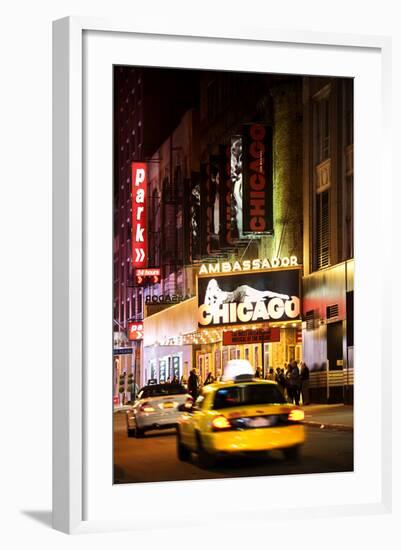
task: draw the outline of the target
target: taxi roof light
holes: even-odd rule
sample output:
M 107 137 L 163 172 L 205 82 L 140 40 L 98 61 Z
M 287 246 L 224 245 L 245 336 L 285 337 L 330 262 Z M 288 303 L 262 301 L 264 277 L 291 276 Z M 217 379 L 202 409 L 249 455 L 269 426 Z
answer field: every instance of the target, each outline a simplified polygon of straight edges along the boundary
M 236 376 L 233 378 L 234 382 L 246 382 L 253 381 L 254 379 L 254 375 L 252 374 L 240 374 Z
M 245 375 L 249 377 L 254 378 L 255 372 L 252 366 L 248 360 L 240 359 L 233 359 L 228 361 L 224 369 L 222 380 L 224 381 L 235 380 L 238 376 Z

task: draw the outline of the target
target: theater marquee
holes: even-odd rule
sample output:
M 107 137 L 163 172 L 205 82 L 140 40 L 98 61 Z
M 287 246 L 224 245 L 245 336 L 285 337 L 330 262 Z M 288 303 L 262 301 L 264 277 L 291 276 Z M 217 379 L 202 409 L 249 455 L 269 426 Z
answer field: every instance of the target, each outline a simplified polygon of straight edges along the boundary
M 273 321 L 284 321 L 300 319 L 300 268 L 295 268 L 245 273 L 238 274 L 205 276 L 198 278 L 198 325 L 205 328 L 223 325 L 235 325 L 252 324 Z

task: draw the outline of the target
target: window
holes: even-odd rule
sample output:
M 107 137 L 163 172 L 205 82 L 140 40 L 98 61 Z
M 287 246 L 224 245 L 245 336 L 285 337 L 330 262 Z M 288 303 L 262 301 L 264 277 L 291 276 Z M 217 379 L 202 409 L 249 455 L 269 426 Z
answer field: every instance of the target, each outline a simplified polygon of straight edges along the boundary
M 346 203 L 345 208 L 345 237 L 346 243 L 345 254 L 345 258 L 348 259 L 352 258 L 354 253 L 353 248 L 354 233 L 353 222 L 353 201 L 354 203 L 353 194 L 353 175 L 346 175 L 345 190 L 345 199 Z
M 330 234 L 329 227 L 330 229 L 329 216 L 329 191 L 328 190 L 315 195 L 316 205 L 315 230 L 316 234 L 315 259 L 314 265 L 315 269 L 320 269 L 330 265 Z
M 345 217 L 344 222 L 344 248 L 344 259 L 352 258 L 354 253 L 353 246 L 354 231 L 353 224 L 353 209 L 354 205 L 353 188 L 353 152 L 354 130 L 354 118 L 353 111 L 354 107 L 353 94 L 353 79 L 347 79 L 344 85 L 344 152 L 345 176 L 344 183 L 345 187 L 344 192 L 344 213 Z
M 222 409 L 232 407 L 257 405 L 268 404 L 285 403 L 285 398 L 277 385 L 273 384 L 260 384 L 242 385 L 238 384 L 238 385 L 220 389 L 216 392 L 213 409 Z
M 313 185 L 313 237 L 312 258 L 313 269 L 318 270 L 330 266 L 330 198 L 331 176 L 330 142 L 331 128 L 331 104 L 330 87 L 326 86 L 317 95 L 313 103 L 313 138 L 312 155 L 313 175 L 312 179 Z
M 354 140 L 354 110 L 353 89 L 354 83 L 353 79 L 347 79 L 345 82 L 345 139 L 345 145 L 347 146 L 353 144 Z
M 319 164 L 330 157 L 330 122 L 329 95 L 325 95 L 325 96 L 316 101 L 314 107 L 314 127 L 315 141 L 314 145 L 315 155 L 315 164 Z
M 210 122 L 216 117 L 218 108 L 218 88 L 216 80 L 212 80 L 208 85 L 207 90 L 207 117 Z
M 188 393 L 186 389 L 183 385 L 165 384 L 159 385 L 155 384 L 146 387 L 141 390 L 138 396 L 139 399 L 155 397 L 170 395 L 180 395 Z

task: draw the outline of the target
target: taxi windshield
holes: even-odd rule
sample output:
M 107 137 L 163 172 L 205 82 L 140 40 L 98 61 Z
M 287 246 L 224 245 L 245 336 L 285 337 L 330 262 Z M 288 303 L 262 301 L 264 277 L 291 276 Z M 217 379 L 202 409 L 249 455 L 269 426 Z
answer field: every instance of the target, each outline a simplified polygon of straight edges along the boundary
M 232 407 L 268 404 L 285 403 L 286 401 L 284 396 L 278 386 L 271 384 L 254 384 L 250 385 L 239 385 L 222 388 L 216 392 L 214 400 L 214 409 L 220 409 Z

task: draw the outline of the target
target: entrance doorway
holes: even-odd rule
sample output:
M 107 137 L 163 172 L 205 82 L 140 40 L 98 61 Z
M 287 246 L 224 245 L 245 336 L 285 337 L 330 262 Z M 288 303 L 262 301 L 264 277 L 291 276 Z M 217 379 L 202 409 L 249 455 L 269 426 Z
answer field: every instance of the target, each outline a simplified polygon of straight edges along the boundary
M 328 399 L 329 403 L 336 403 L 343 402 L 343 323 L 341 322 L 327 323 L 327 358 L 329 362 Z

